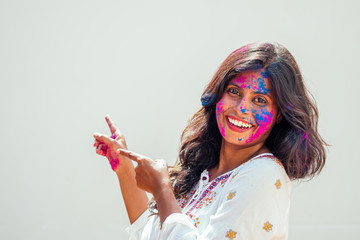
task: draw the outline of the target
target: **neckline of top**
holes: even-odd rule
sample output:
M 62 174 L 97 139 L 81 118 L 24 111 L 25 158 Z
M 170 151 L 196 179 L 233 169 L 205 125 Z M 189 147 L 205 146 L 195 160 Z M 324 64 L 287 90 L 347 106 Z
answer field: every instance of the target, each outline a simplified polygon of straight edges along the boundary
M 215 181 L 216 179 L 221 178 L 221 177 L 231 173 L 245 164 L 258 158 L 266 156 L 275 156 L 271 153 L 264 153 L 257 155 L 245 162 L 241 164 L 235 168 L 218 176 L 211 181 L 209 181 L 210 178 L 208 170 L 206 169 L 201 173 L 200 180 L 205 181 L 207 180 L 209 182 Z

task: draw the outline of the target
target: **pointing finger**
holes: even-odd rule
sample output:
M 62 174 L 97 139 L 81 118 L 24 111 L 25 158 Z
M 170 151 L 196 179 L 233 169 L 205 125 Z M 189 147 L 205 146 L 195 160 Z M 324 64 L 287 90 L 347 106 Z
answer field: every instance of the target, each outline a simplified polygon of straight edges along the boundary
M 146 157 L 141 155 L 128 150 L 122 149 L 118 149 L 117 152 L 119 154 L 129 158 L 130 159 L 138 163 L 139 164 L 141 160 L 150 160 L 150 159 Z
M 109 115 L 106 115 L 105 119 L 110 129 L 112 135 L 114 135 L 118 129 L 117 128 L 112 120 Z

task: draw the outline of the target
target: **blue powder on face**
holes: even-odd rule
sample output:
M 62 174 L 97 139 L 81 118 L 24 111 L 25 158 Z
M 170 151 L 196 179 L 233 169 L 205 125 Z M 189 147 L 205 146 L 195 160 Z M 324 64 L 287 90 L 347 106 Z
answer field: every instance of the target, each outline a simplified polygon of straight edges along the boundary
M 265 82 L 263 78 L 259 78 L 257 79 L 259 84 L 259 89 L 261 93 L 267 94 L 271 91 L 265 87 Z
M 255 114 L 256 121 L 257 120 L 262 122 L 266 120 L 264 119 L 267 118 L 266 121 L 267 122 L 269 122 L 269 119 L 267 117 L 270 117 L 270 119 L 272 118 L 272 114 L 270 112 L 263 110 L 261 110 L 261 113 Z
M 242 139 L 243 138 L 239 138 L 238 141 L 241 141 Z
M 266 72 L 262 72 L 260 73 L 263 77 L 264 78 L 268 78 L 268 73 Z
M 242 113 L 245 113 L 246 111 L 246 109 L 241 109 L 243 108 L 240 109 Z

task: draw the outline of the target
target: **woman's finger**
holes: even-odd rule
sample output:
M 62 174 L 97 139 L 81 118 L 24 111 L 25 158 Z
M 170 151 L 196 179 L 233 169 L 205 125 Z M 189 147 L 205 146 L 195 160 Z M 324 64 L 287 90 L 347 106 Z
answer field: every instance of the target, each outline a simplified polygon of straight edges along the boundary
M 101 150 L 102 148 L 102 144 L 101 143 L 97 145 L 99 146 L 96 147 L 97 150 Z
M 119 154 L 129 158 L 130 159 L 138 163 L 138 164 L 143 160 L 148 160 L 152 161 L 151 159 L 139 154 L 133 152 L 128 150 L 122 149 L 118 149 L 117 152 Z
M 112 120 L 108 114 L 107 116 L 106 114 L 105 119 L 110 129 L 112 135 L 115 134 L 118 129 L 117 128 Z
M 109 114 L 108 116 L 107 114 L 105 118 L 110 129 L 111 133 L 111 138 L 116 139 L 117 136 L 122 136 L 122 134 L 120 130 L 118 129 L 114 123 L 114 121 L 110 118 Z

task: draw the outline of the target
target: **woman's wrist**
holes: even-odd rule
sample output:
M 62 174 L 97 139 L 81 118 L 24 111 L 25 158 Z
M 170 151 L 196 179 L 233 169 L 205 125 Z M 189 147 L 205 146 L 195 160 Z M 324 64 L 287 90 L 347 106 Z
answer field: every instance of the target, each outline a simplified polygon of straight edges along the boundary
M 172 189 L 170 184 L 170 186 L 167 186 L 163 187 L 154 193 L 154 198 L 156 202 L 158 211 L 159 211 L 159 215 L 161 223 L 162 224 L 168 216 L 174 213 L 181 213 L 181 211 L 179 207 L 175 197 Z
M 119 165 L 117 167 L 114 171 L 118 176 L 118 177 L 125 176 L 129 174 L 129 172 L 133 173 L 134 171 L 134 166 L 131 160 L 128 159 L 124 157 L 119 157 Z
M 171 184 L 166 184 L 162 185 L 161 187 L 161 185 L 152 193 L 154 197 L 155 201 L 162 200 L 160 199 L 164 198 L 171 196 L 174 196 L 173 190 L 172 189 Z

